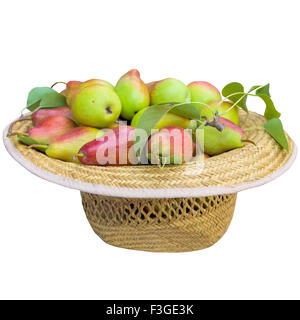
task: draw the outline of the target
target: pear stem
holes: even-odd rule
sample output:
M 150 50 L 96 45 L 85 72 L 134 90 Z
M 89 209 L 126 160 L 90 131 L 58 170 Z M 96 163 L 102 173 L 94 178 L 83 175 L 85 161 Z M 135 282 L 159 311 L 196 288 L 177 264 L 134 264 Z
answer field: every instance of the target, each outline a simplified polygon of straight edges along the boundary
M 217 111 L 214 118 L 212 121 L 207 121 L 205 125 L 205 126 L 209 126 L 214 127 L 219 131 L 222 132 L 226 126 L 223 124 L 219 122 L 219 116 Z
M 61 81 L 57 81 L 59 82 L 55 82 L 51 87 L 52 89 L 55 85 L 60 84 L 65 84 L 66 86 L 66 83 Z
M 84 154 L 80 153 L 75 155 L 80 158 L 84 157 Z
M 38 144 L 33 144 L 27 147 L 31 149 L 34 148 L 41 148 L 45 150 L 48 148 L 48 145 Z
M 85 155 L 82 153 L 77 153 L 79 154 L 74 154 L 72 157 L 73 160 L 79 160 L 79 158 L 83 158 Z
M 252 144 L 256 146 L 256 143 L 254 141 L 247 139 L 242 139 L 242 142 L 247 142 Z

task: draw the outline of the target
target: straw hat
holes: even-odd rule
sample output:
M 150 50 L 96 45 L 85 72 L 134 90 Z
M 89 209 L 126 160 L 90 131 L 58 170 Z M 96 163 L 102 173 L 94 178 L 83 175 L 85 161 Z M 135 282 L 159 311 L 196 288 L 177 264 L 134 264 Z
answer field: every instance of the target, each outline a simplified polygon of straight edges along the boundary
M 29 171 L 46 180 L 81 191 L 84 207 L 88 218 L 94 230 L 105 242 L 122 247 L 152 251 L 187 251 L 205 248 L 216 242 L 225 232 L 232 217 L 237 192 L 267 183 L 284 173 L 292 164 L 296 157 L 296 146 L 287 134 L 290 153 L 280 147 L 268 133 L 262 128 L 247 131 L 249 137 L 256 145 L 248 143 L 243 147 L 206 159 L 202 168 L 196 161 L 187 164 L 167 166 L 162 170 L 155 166 L 146 165 L 134 166 L 111 166 L 103 167 L 69 163 L 49 158 L 44 154 L 19 143 L 16 137 L 6 137 L 8 128 L 4 132 L 4 143 L 11 156 Z M 240 110 L 240 126 L 244 129 L 262 126 L 267 119 L 253 112 L 247 114 Z M 31 120 L 16 123 L 11 130 L 25 133 L 31 125 Z

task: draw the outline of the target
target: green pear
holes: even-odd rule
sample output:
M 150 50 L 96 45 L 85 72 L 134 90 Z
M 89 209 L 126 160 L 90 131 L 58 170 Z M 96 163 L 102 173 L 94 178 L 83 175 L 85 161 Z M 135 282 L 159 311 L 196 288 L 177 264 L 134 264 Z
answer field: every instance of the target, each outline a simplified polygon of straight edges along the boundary
M 149 83 L 146 83 L 146 85 L 149 91 L 150 96 L 151 94 L 151 93 L 154 88 L 156 84 L 157 83 L 160 81 L 153 81 Z
M 109 126 L 115 122 L 118 118 L 120 114 L 121 110 L 121 102 L 118 96 L 114 90 L 107 86 L 101 85 L 92 85 L 83 88 L 79 88 L 77 92 L 72 99 L 71 108 L 74 117 L 80 124 L 100 128 L 105 128 Z
M 205 117 L 209 120 L 213 119 L 217 111 L 220 116 L 227 119 L 231 121 L 237 125 L 239 125 L 239 110 L 238 106 L 236 106 L 232 108 L 232 103 L 230 102 L 224 102 L 214 101 L 209 103 L 207 104 L 209 105 L 198 108 L 200 112 L 201 116 Z
M 156 125 L 154 129 L 160 129 L 165 127 L 174 126 L 183 128 L 187 128 L 189 126 L 190 120 L 172 113 L 166 113 Z M 131 122 L 131 126 L 135 128 L 141 116 L 147 108 L 147 107 L 143 109 L 136 113 Z
M 158 104 L 170 103 L 179 102 L 191 102 L 191 97 L 190 92 L 187 86 L 179 80 L 172 78 L 169 78 L 147 84 L 151 89 L 151 105 Z
M 201 108 L 204 104 L 208 104 L 209 103 L 213 101 L 220 101 L 221 99 L 221 95 L 217 88 L 208 82 L 202 81 L 194 81 L 189 84 L 188 87 L 190 91 L 191 95 L 191 101 L 194 102 L 199 102 L 199 105 L 195 104 Z
M 208 116 L 212 114 L 214 115 L 217 110 L 219 115 L 220 116 L 229 120 L 236 124 L 238 127 L 239 123 L 239 107 L 235 105 L 232 109 L 233 104 L 230 102 L 224 101 L 220 105 L 218 101 L 215 101 L 208 104 L 211 111 L 210 113 L 207 109 L 209 108 L 203 108 L 201 114 L 202 116 L 206 116 L 209 119 L 213 117 L 209 116 L 211 117 Z
M 80 89 L 84 88 L 88 86 L 95 85 L 103 85 L 108 87 L 114 90 L 114 86 L 110 83 L 107 81 L 99 79 L 91 79 L 89 80 L 88 80 L 79 84 L 78 88 Z
M 122 109 L 121 116 L 127 120 L 131 120 L 136 112 L 137 112 L 150 104 L 150 97 L 148 89 L 144 82 L 141 80 L 139 71 L 135 69 L 132 69 L 121 77 L 115 86 L 115 90 L 120 98 L 122 105 Z
M 69 106 L 71 106 L 74 96 L 82 89 L 89 86 L 96 85 L 101 85 L 106 86 L 114 90 L 114 89 L 113 85 L 108 82 L 104 80 L 98 79 L 91 79 L 84 82 L 76 81 L 69 81 L 66 86 L 65 92 L 67 104 Z
M 199 141 L 203 141 L 204 145 L 204 152 L 210 156 L 217 155 L 229 150 L 242 147 L 244 146 L 244 142 L 242 141 L 242 137 L 241 132 L 235 130 L 228 126 L 227 126 L 221 131 L 220 131 L 214 127 L 208 125 L 202 127 L 196 131 L 196 136 Z

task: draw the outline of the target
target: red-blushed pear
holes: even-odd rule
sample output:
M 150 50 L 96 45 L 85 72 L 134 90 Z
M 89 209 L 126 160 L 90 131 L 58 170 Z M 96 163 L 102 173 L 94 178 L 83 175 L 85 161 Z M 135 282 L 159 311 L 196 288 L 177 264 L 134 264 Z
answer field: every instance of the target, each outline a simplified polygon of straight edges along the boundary
M 133 145 L 135 140 L 134 135 L 135 128 L 129 126 L 121 125 L 120 126 L 109 130 L 99 139 L 90 142 L 84 145 L 75 156 L 79 159 L 81 163 L 88 165 L 101 165 L 105 166 L 110 165 L 128 165 L 137 163 L 137 159 L 134 150 Z
M 53 139 L 73 129 L 77 125 L 70 118 L 62 116 L 52 116 L 46 118 L 42 120 L 34 127 L 28 130 L 28 136 L 33 139 L 39 144 L 50 144 Z
M 68 106 L 72 105 L 71 104 L 72 99 L 75 93 L 78 92 L 77 90 L 80 84 L 82 84 L 82 82 L 80 81 L 76 81 L 74 80 L 67 82 L 65 91 L 66 101 Z
M 113 124 L 118 118 L 120 114 L 121 110 L 121 103 L 120 99 L 114 90 L 107 86 L 94 84 L 83 88 L 76 89 L 77 92 L 74 95 L 71 102 L 71 108 L 73 115 L 77 122 L 81 124 L 86 126 L 90 126 L 100 128 L 105 128 Z
M 232 121 L 228 119 L 223 117 L 219 117 L 218 120 L 221 124 L 223 124 L 227 127 L 233 129 L 235 131 L 240 133 L 242 137 L 246 135 L 245 131 L 237 125 Z
M 200 113 L 202 109 L 205 108 L 205 104 L 207 104 L 214 101 L 220 101 L 221 99 L 221 95 L 217 88 L 208 82 L 204 81 L 193 81 L 195 82 L 191 82 L 188 86 L 191 96 L 191 101 L 194 102 L 200 102 L 193 104 L 199 109 Z
M 172 78 L 167 78 L 154 83 L 150 85 L 151 91 L 151 105 L 169 103 L 179 102 L 177 103 L 184 102 L 191 102 L 191 97 L 190 92 L 188 88 L 184 83 L 179 80 Z
M 239 148 L 244 146 L 244 142 L 243 139 L 245 135 L 244 130 L 239 127 L 229 120 L 221 117 L 217 120 L 219 124 L 224 125 L 221 131 L 216 128 L 214 123 L 207 125 L 203 126 L 200 130 L 196 130 L 197 141 L 203 141 L 204 145 L 204 152 L 211 156 L 217 155 L 229 150 Z
M 181 164 L 190 161 L 193 156 L 195 149 L 195 145 L 192 138 L 191 134 L 187 131 L 179 127 L 171 126 L 162 129 L 151 136 L 148 142 L 148 158 L 151 164 L 157 164 L 161 165 L 170 164 Z
M 49 157 L 69 162 L 74 162 L 79 163 L 78 159 L 73 157 L 79 151 L 81 147 L 87 143 L 100 137 L 105 133 L 98 129 L 90 127 L 77 127 L 72 129 L 66 133 L 53 139 L 49 146 L 44 146 L 44 150 Z M 39 148 L 40 151 L 43 147 L 42 145 L 32 145 L 31 147 Z
M 122 105 L 122 110 L 121 115 L 124 119 L 131 120 L 136 112 L 148 106 L 150 102 L 150 98 L 149 91 L 145 83 L 141 80 L 139 71 L 136 69 L 132 69 L 121 77 L 115 86 L 115 90 L 120 98 Z
M 67 92 L 68 92 L 73 89 L 79 86 L 82 82 L 83 81 L 70 80 L 72 81 L 68 81 L 66 85 L 66 88 Z
M 60 94 L 64 95 L 65 97 L 67 93 L 67 90 L 65 89 L 61 91 Z
M 39 122 L 48 117 L 53 116 L 62 116 L 67 117 L 71 119 L 73 119 L 73 117 L 71 109 L 69 107 L 65 106 L 66 107 L 62 107 L 50 109 L 40 109 L 32 113 L 32 121 L 34 126 L 36 126 Z

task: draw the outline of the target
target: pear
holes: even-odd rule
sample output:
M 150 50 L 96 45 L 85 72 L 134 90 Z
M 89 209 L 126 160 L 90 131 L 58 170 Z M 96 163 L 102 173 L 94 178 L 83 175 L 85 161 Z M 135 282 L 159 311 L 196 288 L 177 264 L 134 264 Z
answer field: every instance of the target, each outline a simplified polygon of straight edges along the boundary
M 53 116 L 42 119 L 35 127 L 28 130 L 28 137 L 34 140 L 38 144 L 50 144 L 53 139 L 73 129 L 77 125 L 70 118 L 62 116 Z
M 150 95 L 151 95 L 151 93 L 154 88 L 156 84 L 157 83 L 160 81 L 153 81 L 151 82 L 146 84 L 147 87 Z
M 78 92 L 78 90 L 77 90 L 80 84 L 82 84 L 82 82 L 80 81 L 76 81 L 74 80 L 67 82 L 66 87 L 64 94 L 66 97 L 66 101 L 68 106 L 72 105 L 71 104 L 72 99 L 74 95 L 74 94 Z
M 66 89 L 65 89 L 67 93 L 67 94 L 72 90 L 78 87 L 82 82 L 83 81 L 70 80 L 72 81 L 68 81 L 66 85 Z
M 78 81 L 71 81 L 67 83 L 66 90 L 65 94 L 67 98 L 67 102 L 68 106 L 71 106 L 72 105 L 72 101 L 75 95 L 82 89 L 89 86 L 96 85 L 103 85 L 108 87 L 114 90 L 114 89 L 113 85 L 108 82 L 104 80 L 98 79 L 91 79 L 84 82 Z
M 205 106 L 201 108 L 200 114 L 208 119 L 210 119 L 214 118 L 216 111 L 217 111 L 220 116 L 229 120 L 236 124 L 238 127 L 239 123 L 239 107 L 235 105 L 232 109 L 233 104 L 230 102 L 224 101 L 226 102 L 219 103 L 218 101 L 214 101 L 209 103 L 208 102 L 208 107 Z
M 222 124 L 226 126 L 221 132 L 215 127 L 208 125 L 202 127 L 203 130 L 197 130 L 196 135 L 197 139 L 204 142 L 204 152 L 211 156 L 220 154 L 226 151 L 245 146 L 242 140 L 245 133 L 242 129 L 229 120 L 222 118 L 217 119 Z
M 179 80 L 172 78 L 168 78 L 156 82 L 149 85 L 151 89 L 151 105 L 158 104 L 170 103 L 179 102 L 191 102 L 191 97 L 190 92 L 187 86 Z
M 103 85 L 108 87 L 114 90 L 114 86 L 107 81 L 99 79 L 92 79 L 88 80 L 79 84 L 78 88 L 80 89 L 84 88 L 88 86 L 95 85 Z
M 204 104 L 207 104 L 214 101 L 220 101 L 221 99 L 221 95 L 217 88 L 208 82 L 204 81 L 194 81 L 189 84 L 188 87 L 191 94 L 191 101 L 194 102 L 200 102 L 199 104 L 195 104 L 195 106 L 197 106 L 201 109 L 203 108 Z
M 148 157 L 152 165 L 153 164 L 181 164 L 190 161 L 193 155 L 195 148 L 192 137 L 187 131 L 182 128 L 173 126 L 169 126 L 162 129 L 151 136 L 148 142 Z
M 82 84 L 82 81 L 77 81 L 73 80 L 68 82 L 67 82 L 65 91 L 65 95 L 67 96 L 72 92 L 70 91 L 74 90 L 79 87 L 80 84 Z
M 118 118 L 120 114 L 121 110 L 121 103 L 120 99 L 114 90 L 107 86 L 94 84 L 83 88 L 78 88 L 74 90 L 78 91 L 74 94 L 71 104 L 71 109 L 74 117 L 76 121 L 83 125 L 95 127 L 100 128 L 104 128 L 109 126 L 115 122 Z
M 69 162 L 74 162 L 79 163 L 78 159 L 74 158 L 74 154 L 78 153 L 81 147 L 87 143 L 100 137 L 105 133 L 98 129 L 90 127 L 77 127 L 64 134 L 52 140 L 52 143 L 48 146 L 44 146 L 44 151 L 49 157 Z M 41 150 L 42 146 L 40 145 L 34 145 L 31 147 L 40 148 Z
M 219 123 L 220 123 L 234 130 L 235 131 L 239 132 L 240 133 L 242 137 L 246 135 L 245 131 L 237 125 L 232 121 L 224 117 L 219 117 L 218 119 Z
M 183 128 L 187 128 L 190 124 L 190 120 L 172 113 L 166 113 L 156 125 L 153 129 L 160 129 L 165 127 L 174 126 Z M 131 122 L 131 127 L 136 127 L 137 124 L 140 118 L 146 109 L 150 107 L 146 107 L 135 114 Z
M 115 86 L 115 90 L 120 98 L 122 105 L 122 110 L 121 115 L 124 119 L 131 120 L 136 112 L 148 106 L 150 102 L 150 97 L 148 89 L 144 82 L 141 80 L 139 71 L 135 69 L 132 69 L 121 77 Z
M 99 139 L 94 140 L 84 145 L 75 156 L 79 159 L 81 163 L 88 165 L 121 165 L 136 164 L 137 162 L 136 156 L 133 148 L 132 147 L 134 143 L 134 132 L 135 128 L 125 125 L 121 125 L 108 131 Z
M 42 120 L 48 117 L 53 116 L 63 116 L 73 119 L 73 117 L 71 109 L 69 107 L 65 106 L 66 107 L 61 107 L 50 109 L 40 109 L 32 113 L 32 121 L 34 126 L 35 126 Z

